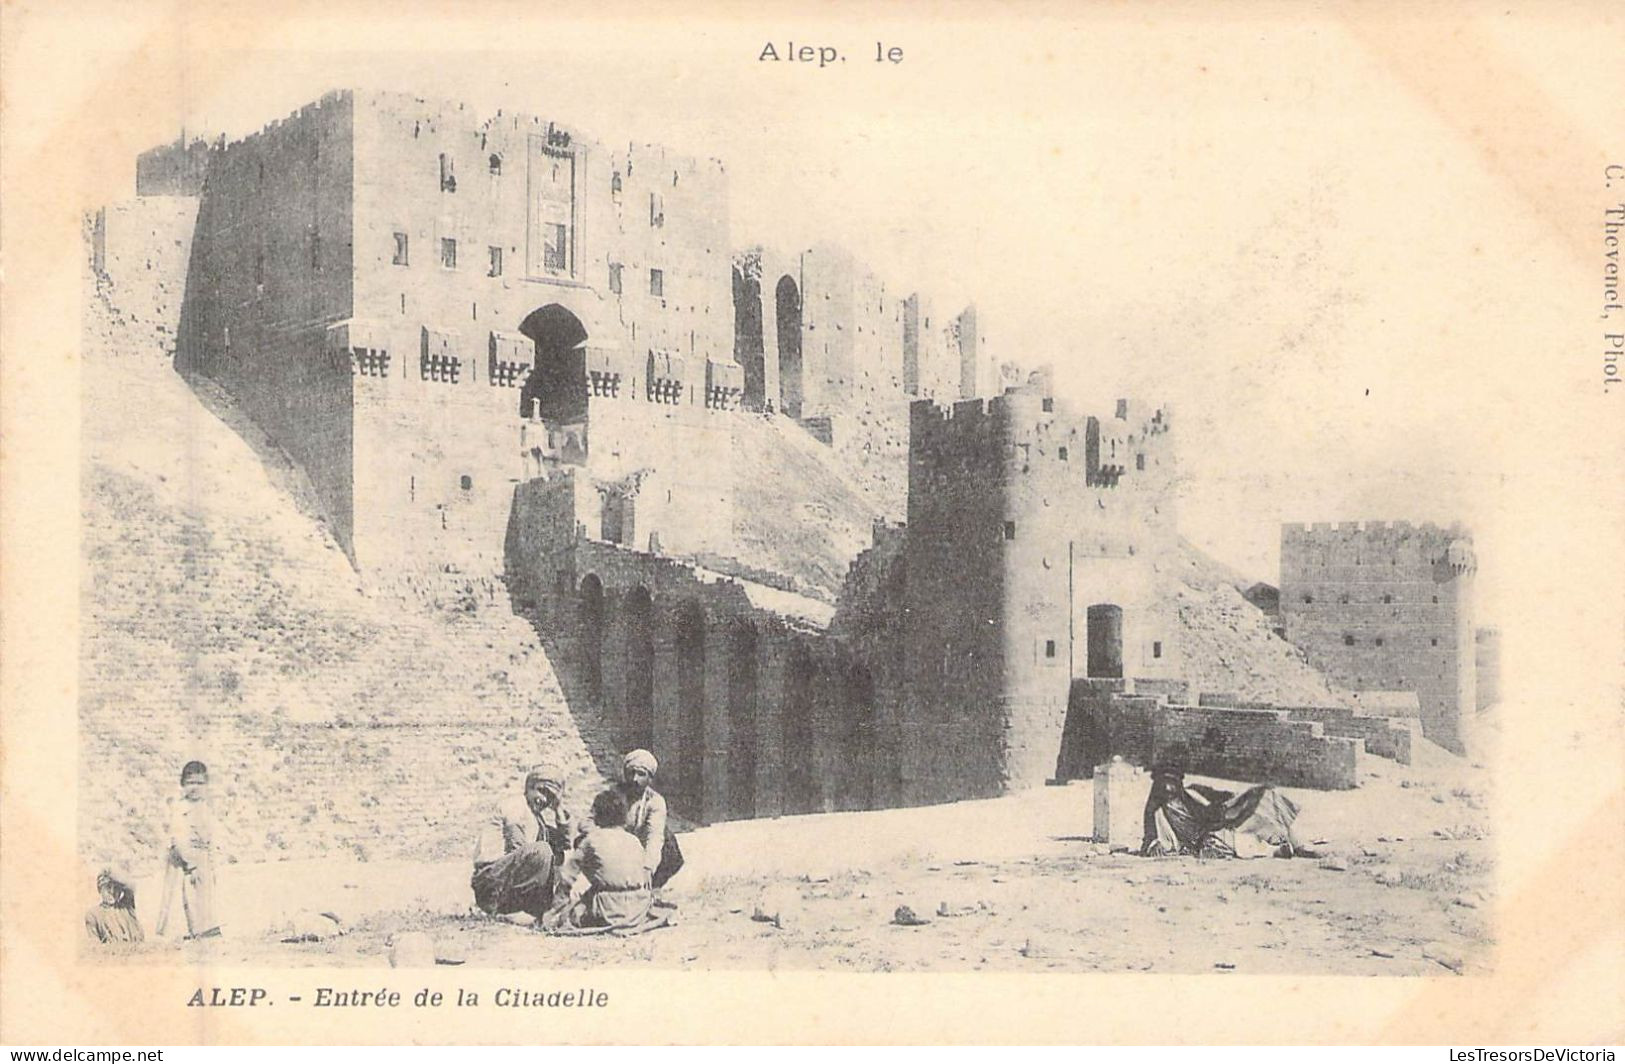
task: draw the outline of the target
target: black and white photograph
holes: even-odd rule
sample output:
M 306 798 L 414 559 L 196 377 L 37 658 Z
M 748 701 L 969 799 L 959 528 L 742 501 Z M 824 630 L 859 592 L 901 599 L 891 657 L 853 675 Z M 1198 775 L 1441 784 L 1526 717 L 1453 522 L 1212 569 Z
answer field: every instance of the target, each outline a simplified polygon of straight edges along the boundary
M 1606 1043 L 1620 1038 L 1622 522 L 1625 158 L 1621 15 L 1609 5 L 964 5 L 571 12 L 503 6 L 297 9 L 80 3 L 8 13 L 6 137 L 6 609 L 7 983 L 23 964 L 56 973 L 8 1001 L 4 1042 L 525 1042 L 524 1016 L 571 1011 L 565 1041 Z M 728 990 L 709 1028 L 650 988 L 689 980 Z M 77 38 L 80 50 L 43 99 L 17 103 L 22 84 Z M 859 1003 L 818 1022 L 784 976 Z M 62 275 L 36 301 L 28 246 Z M 16 228 L 48 216 L 54 245 L 20 243 Z M 909 1016 L 911 995 L 950 995 Z

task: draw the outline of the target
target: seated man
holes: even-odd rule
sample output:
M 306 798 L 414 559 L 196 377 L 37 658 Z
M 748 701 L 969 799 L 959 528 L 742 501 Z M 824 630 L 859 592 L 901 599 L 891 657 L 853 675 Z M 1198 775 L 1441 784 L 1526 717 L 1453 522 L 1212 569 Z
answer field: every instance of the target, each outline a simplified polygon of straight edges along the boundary
M 592 825 L 584 834 L 563 867 L 553 908 L 544 921 L 545 927 L 592 927 L 631 928 L 648 918 L 654 898 L 644 858 L 644 848 L 627 829 L 627 804 L 622 791 L 612 788 L 599 793 L 592 804 Z
M 85 916 L 86 931 L 92 940 L 100 944 L 143 942 L 144 932 L 135 912 L 135 892 L 128 874 L 108 869 L 98 875 L 96 884 L 100 898 L 99 905 L 90 909 Z
M 555 766 L 542 765 L 532 768 L 525 778 L 522 796 L 515 795 L 501 803 L 482 827 L 478 838 L 471 884 L 477 908 L 493 916 L 524 912 L 540 920 L 552 902 L 555 874 L 577 832 L 572 817 L 562 806 L 563 772 Z
M 627 753 L 623 760 L 623 781 L 620 788 L 628 808 L 627 829 L 635 835 L 644 848 L 646 866 L 650 872 L 652 885 L 658 890 L 684 865 L 681 850 L 669 825 L 665 799 L 652 785 L 659 764 L 648 750 L 638 749 Z
M 1267 786 L 1253 786 L 1239 795 L 1198 784 L 1185 785 L 1183 771 L 1170 766 L 1153 770 L 1153 785 L 1145 807 L 1142 854 L 1148 856 L 1191 854 L 1207 857 L 1312 856 L 1311 852 L 1298 846 L 1290 827 L 1300 811 L 1291 799 Z

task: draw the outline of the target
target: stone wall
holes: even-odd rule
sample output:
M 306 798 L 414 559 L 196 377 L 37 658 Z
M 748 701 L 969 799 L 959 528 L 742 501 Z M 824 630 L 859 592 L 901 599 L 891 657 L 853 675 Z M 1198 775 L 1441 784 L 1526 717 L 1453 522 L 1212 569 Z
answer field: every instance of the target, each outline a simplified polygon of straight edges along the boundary
M 868 267 L 841 248 L 825 244 L 791 254 L 755 246 L 734 255 L 735 353 L 749 381 L 744 404 L 751 409 L 777 410 L 817 426 L 821 440 L 833 442 L 827 422 L 877 406 L 922 397 L 941 401 L 997 395 L 1003 386 L 973 306 L 954 317 L 933 318 L 931 300 L 919 292 L 896 297 Z
M 530 312 L 555 301 L 575 313 L 593 347 L 627 353 L 638 377 L 648 351 L 679 355 L 695 364 L 688 383 L 703 388 L 706 361 L 732 363 L 733 327 L 727 180 L 721 162 L 684 157 L 652 145 L 611 148 L 539 115 L 502 112 L 484 121 L 460 104 L 390 93 L 356 94 L 356 225 L 357 315 L 373 319 L 402 319 L 455 333 L 461 357 L 484 362 L 489 331 L 517 333 Z M 404 254 L 398 254 L 397 233 L 405 237 Z M 448 262 L 446 241 L 456 245 Z M 684 399 L 704 403 L 701 393 Z
M 185 287 L 199 200 L 189 196 L 148 195 L 112 204 L 98 210 L 90 217 L 89 232 L 92 272 L 100 295 L 116 316 L 115 324 L 156 340 L 156 350 L 170 358 L 174 356 L 180 307 Z M 144 353 L 150 348 L 142 344 L 139 349 Z
M 1188 772 L 1244 782 L 1323 789 L 1349 789 L 1358 785 L 1360 761 L 1367 751 L 1362 737 L 1336 733 L 1340 722 L 1349 731 L 1365 728 L 1363 724 L 1350 725 L 1338 718 L 1306 719 L 1320 710 L 1269 709 L 1171 703 L 1161 696 L 1125 693 L 1122 681 L 1079 680 L 1073 687 L 1070 713 L 1077 723 L 1067 731 L 1080 748 L 1069 761 L 1078 766 L 1093 766 L 1116 756 L 1145 767 L 1174 765 Z
M 537 116 L 501 113 L 481 123 L 460 106 L 391 94 L 365 94 L 357 103 L 357 317 L 369 334 L 387 336 L 399 357 L 358 403 L 357 494 L 367 499 L 368 541 L 416 555 L 424 542 L 441 542 L 434 559 L 488 567 L 496 556 L 513 486 L 552 460 L 576 462 L 634 499 L 636 517 L 616 534 L 682 552 L 726 542 L 731 507 L 727 472 L 732 451 L 723 417 L 739 404 L 743 380 L 733 359 L 727 189 L 721 163 L 679 157 L 653 145 L 611 150 Z M 576 364 L 552 382 L 583 390 L 580 422 L 559 422 L 531 405 L 544 391 L 545 338 L 534 332 L 539 313 L 577 326 L 586 336 Z M 401 527 L 422 528 L 425 539 L 399 536 Z
M 136 194 L 141 197 L 160 196 L 177 196 L 196 197 L 202 189 L 210 160 L 210 145 L 199 138 L 186 142 L 183 136 L 174 143 L 160 146 L 138 154 L 136 162 Z
M 1280 609 L 1286 638 L 1307 652 L 1310 662 L 1338 684 L 1351 690 L 1415 690 L 1419 698 L 1425 737 L 1461 753 L 1460 717 L 1476 704 L 1473 635 L 1474 561 L 1470 537 L 1461 527 L 1373 522 L 1282 526 Z
M 1481 711 L 1500 703 L 1500 674 L 1501 632 L 1494 628 L 1478 628 L 1475 633 L 1475 652 L 1474 656 L 1476 703 L 1475 708 Z
M 254 135 L 212 152 L 200 201 L 180 325 L 176 365 L 185 374 L 198 373 L 219 381 L 263 429 L 307 471 L 341 545 L 353 548 L 352 373 L 348 358 L 329 347 L 328 328 L 351 317 L 353 307 L 352 100 L 348 94 L 331 94 Z
M 1417 722 L 1403 717 L 1374 716 L 1362 714 L 1348 707 L 1322 706 L 1299 706 L 1237 700 L 1223 695 L 1204 693 L 1199 696 L 1199 705 L 1205 707 L 1224 707 L 1286 712 L 1291 719 L 1313 721 L 1321 723 L 1327 735 L 1361 739 L 1368 754 L 1411 765 L 1413 744 L 1419 736 Z M 1149 693 L 1136 685 L 1136 693 Z
M 600 719 L 621 748 L 647 747 L 661 763 L 658 785 L 679 817 L 694 822 L 875 807 L 896 790 L 888 780 L 896 739 L 878 712 L 878 691 L 871 666 L 825 635 L 834 610 L 815 599 L 589 537 L 577 510 L 591 495 L 575 472 L 528 482 L 517 489 L 508 544 L 509 584 L 550 651 L 571 705 Z
M 1179 663 L 1175 619 L 1157 593 L 1155 562 L 1173 550 L 1176 540 L 1169 494 L 1174 462 L 1166 410 L 1142 411 L 1124 400 L 1110 418 L 1083 416 L 1049 395 L 1041 376 L 988 402 L 961 401 L 948 411 L 927 400 L 914 403 L 911 423 L 906 603 L 909 617 L 906 725 L 918 763 L 904 772 L 920 801 L 1037 785 L 1052 776 L 1060 746 L 1072 680 L 1108 668 L 1102 661 L 1091 663 L 1090 644 L 1112 644 L 1116 673 L 1174 678 Z
M 510 489 L 546 460 L 580 461 L 606 481 L 655 474 L 639 504 L 641 528 L 694 548 L 726 538 L 730 501 L 719 493 L 731 453 L 728 431 L 711 420 L 738 407 L 744 380 L 734 361 L 726 179 L 720 163 L 675 156 L 654 145 L 611 150 L 533 115 L 499 114 L 481 123 L 459 106 L 391 93 L 336 93 L 259 133 L 213 152 L 200 210 L 178 365 L 220 380 L 262 426 L 309 471 L 340 541 L 362 569 L 387 573 L 405 566 L 495 569 Z M 566 416 L 549 414 L 536 400 L 579 387 L 582 407 Z

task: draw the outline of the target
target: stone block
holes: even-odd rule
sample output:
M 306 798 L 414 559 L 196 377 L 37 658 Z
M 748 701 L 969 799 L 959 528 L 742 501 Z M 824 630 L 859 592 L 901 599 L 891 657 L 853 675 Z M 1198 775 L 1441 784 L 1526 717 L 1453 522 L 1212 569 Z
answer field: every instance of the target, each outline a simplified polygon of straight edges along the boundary
M 1095 840 L 1111 847 L 1126 846 L 1132 849 L 1139 847 L 1143 830 L 1143 815 L 1151 784 L 1150 776 L 1145 770 L 1118 758 L 1095 767 L 1093 779 L 1093 835 Z

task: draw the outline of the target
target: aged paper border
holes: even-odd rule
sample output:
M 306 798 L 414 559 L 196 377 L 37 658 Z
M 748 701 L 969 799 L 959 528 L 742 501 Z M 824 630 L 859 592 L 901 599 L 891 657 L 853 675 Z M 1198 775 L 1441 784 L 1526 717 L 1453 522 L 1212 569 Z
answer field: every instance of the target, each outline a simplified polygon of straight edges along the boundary
M 388 1013 L 185 1010 L 185 998 L 198 983 L 285 986 L 292 972 L 96 967 L 80 962 L 75 818 L 78 519 L 80 212 L 130 193 L 100 185 L 105 164 L 151 146 L 126 119 L 165 104 L 143 72 L 175 62 L 177 34 L 195 48 L 262 46 L 326 49 L 360 41 L 406 50 L 478 50 L 495 35 L 518 36 L 548 16 L 527 4 L 286 4 L 273 15 L 248 5 L 45 3 L 10 3 L 3 8 L 4 343 L 0 463 L 4 606 L 3 982 L 0 1041 L 11 1043 L 705 1041 L 1578 1043 L 1624 1038 L 1625 806 L 1620 711 L 1625 396 L 1604 397 L 1596 382 L 1602 329 L 1594 314 L 1600 282 L 1604 164 L 1625 161 L 1625 64 L 1584 66 L 1581 82 L 1552 76 L 1573 58 L 1540 34 L 1518 45 L 1519 27 L 1559 26 L 1569 33 L 1625 40 L 1618 7 L 1600 2 L 1532 6 L 1440 5 L 1029 6 L 1010 9 L 947 4 L 909 9 L 754 7 L 747 21 L 723 5 L 602 9 L 597 28 L 607 42 L 634 27 L 660 26 L 678 43 L 704 36 L 768 37 L 947 21 L 971 33 L 987 18 L 1091 17 L 1145 20 L 1197 35 L 1213 20 L 1313 18 L 1335 26 L 1468 142 L 1526 212 L 1572 253 L 1576 267 L 1527 299 L 1554 324 L 1550 345 L 1517 364 L 1486 362 L 1485 375 L 1555 375 L 1568 402 L 1530 409 L 1506 428 L 1506 452 L 1517 492 L 1521 572 L 1508 575 L 1503 603 L 1505 704 L 1523 712 L 1507 721 L 1496 775 L 1499 870 L 1495 974 L 1475 978 L 1371 979 L 1308 977 L 951 975 L 609 971 L 574 973 L 347 971 L 346 982 L 413 988 L 578 983 L 609 991 L 617 1004 L 599 1015 L 392 1010 Z

